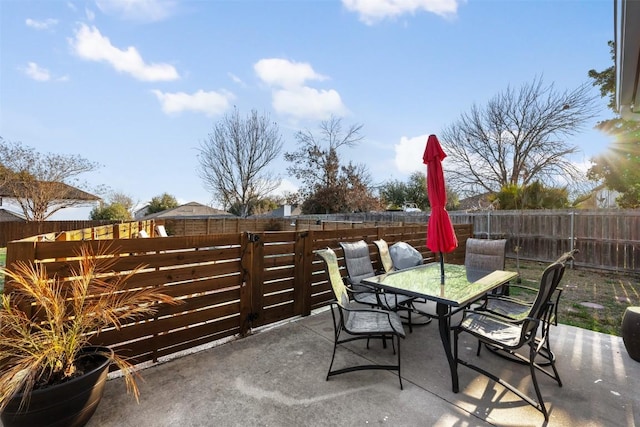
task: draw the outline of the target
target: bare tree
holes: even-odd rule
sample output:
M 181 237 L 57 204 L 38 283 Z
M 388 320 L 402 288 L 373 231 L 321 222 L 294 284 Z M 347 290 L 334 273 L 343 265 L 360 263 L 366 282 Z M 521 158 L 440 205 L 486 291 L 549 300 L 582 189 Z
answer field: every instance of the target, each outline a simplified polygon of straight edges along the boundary
M 589 119 L 595 117 L 596 108 L 595 97 L 590 94 L 590 85 L 584 84 L 573 90 L 560 92 L 555 89 L 553 84 L 544 86 L 542 78 L 536 78 L 532 83 L 523 85 L 520 89 L 509 88 L 491 99 L 485 107 L 474 105 L 455 122 L 444 130 L 441 140 L 449 157 L 445 165 L 449 185 L 460 194 L 470 195 L 485 192 L 496 192 L 506 185 L 524 186 L 536 181 L 552 186 L 559 184 L 565 186 L 573 180 L 583 180 L 582 175 L 567 156 L 577 152 L 578 148 L 567 143 L 565 139 L 579 132 Z
M 294 152 L 285 153 L 285 159 L 292 164 L 286 170 L 292 175 L 303 182 L 303 188 L 299 191 L 301 198 L 305 200 L 302 207 L 304 213 L 330 213 L 350 211 L 366 211 L 378 207 L 379 201 L 372 195 L 371 180 L 369 173 L 364 165 L 349 163 L 345 165 L 341 164 L 338 149 L 345 147 L 353 147 L 364 138 L 360 134 L 363 125 L 353 125 L 343 131 L 341 119 L 333 116 L 328 120 L 321 122 L 319 131 L 315 133 L 308 129 L 297 133 L 298 149 Z
M 285 160 L 292 163 L 286 170 L 292 175 L 303 182 L 307 192 L 312 192 L 316 185 L 332 186 L 336 184 L 340 170 L 340 163 L 338 151 L 341 147 L 352 147 L 358 144 L 364 137 L 360 134 L 363 125 L 353 125 L 343 132 L 341 119 L 332 116 L 329 120 L 321 121 L 318 134 L 310 130 L 299 131 L 296 135 L 298 143 L 298 150 L 290 153 L 285 153 Z
M 279 156 L 283 144 L 277 123 L 270 122 L 268 114 L 261 116 L 254 110 L 243 120 L 238 111 L 234 109 L 233 113 L 227 115 L 214 126 L 214 130 L 199 148 L 200 176 L 203 180 L 207 189 L 228 209 L 233 206 L 238 206 L 242 217 L 250 215 L 253 206 L 272 192 L 280 185 L 280 180 L 267 170 L 267 166 Z
M 3 195 L 17 201 L 27 221 L 44 221 L 56 212 L 65 208 L 87 204 L 87 202 L 97 200 L 98 198 L 78 188 L 80 184 L 77 176 L 97 169 L 99 165 L 77 155 L 66 155 L 36 152 L 33 148 L 25 146 L 18 142 L 8 142 L 0 137 L 0 166 L 2 170 L 1 190 Z

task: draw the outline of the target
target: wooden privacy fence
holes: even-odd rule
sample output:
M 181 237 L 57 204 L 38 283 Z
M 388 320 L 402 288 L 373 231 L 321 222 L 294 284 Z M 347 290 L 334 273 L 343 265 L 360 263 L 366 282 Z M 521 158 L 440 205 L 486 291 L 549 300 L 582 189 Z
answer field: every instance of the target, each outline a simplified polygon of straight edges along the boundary
M 77 229 L 62 229 L 58 226 L 55 231 L 47 232 L 18 239 L 31 242 L 36 241 L 75 241 L 98 240 L 128 239 L 141 237 L 141 231 L 146 232 L 148 236 L 155 237 L 155 221 L 151 220 L 125 223 L 109 223 L 105 225 L 91 225 L 88 227 Z M 46 224 L 45 223 L 22 223 L 25 224 Z M 77 222 L 82 224 L 87 222 Z M 63 227 L 65 222 L 61 222 Z
M 516 210 L 502 211 L 490 210 L 469 212 L 465 211 L 453 211 L 449 212 L 453 224 L 472 224 L 475 237 L 496 239 L 507 238 L 507 257 L 516 258 L 515 248 L 519 248 L 518 256 L 523 259 L 545 262 L 550 262 L 563 252 L 575 248 L 581 251 L 576 258 L 575 265 L 592 269 L 605 270 L 628 274 L 638 274 L 640 270 L 640 209 L 611 209 L 583 210 Z M 387 220 L 406 224 L 419 223 L 426 224 L 430 213 L 376 212 L 316 216 L 318 220 L 349 221 L 382 224 Z
M 367 221 L 357 220 L 353 221 L 345 220 L 327 220 L 313 217 L 309 218 L 296 217 L 274 218 L 249 218 L 227 217 L 186 217 L 180 218 L 158 220 L 157 223 L 163 223 L 170 235 L 180 236 L 242 232 L 248 230 L 259 232 L 264 231 L 289 231 L 312 230 L 328 230 L 350 228 L 367 228 L 382 225 L 386 226 L 403 225 L 403 222 L 384 221 Z
M 69 230 L 75 230 L 96 228 L 115 223 L 112 221 L 48 221 L 34 222 L 12 221 L 10 222 L 0 222 L 0 247 L 5 247 L 9 241 L 22 239 L 31 236 L 42 235 L 54 239 L 58 235 Z
M 484 238 L 505 238 L 509 240 L 508 250 L 510 256 L 515 257 L 515 249 L 519 246 L 519 256 L 524 259 L 548 262 L 561 253 L 575 248 L 580 251 L 575 264 L 585 267 L 634 274 L 640 273 L 640 210 L 527 210 L 525 211 L 492 211 L 472 213 L 453 212 L 451 216 L 453 223 L 473 223 L 475 235 Z
M 415 247 L 427 258 L 435 256 L 425 246 L 425 225 L 412 225 L 401 227 L 378 227 L 350 229 L 241 233 L 156 238 L 72 241 L 44 241 L 38 240 L 10 242 L 7 248 L 7 266 L 17 260 L 38 262 L 46 266 L 49 273 L 64 275 L 81 245 L 91 245 L 96 252 L 107 245 L 112 256 L 117 258 L 113 267 L 116 274 L 125 274 L 141 264 L 147 266 L 127 282 L 127 289 L 153 286 L 183 301 L 181 305 L 161 307 L 155 317 L 127 323 L 119 330 L 105 330 L 94 343 L 111 346 L 121 355 L 132 358 L 135 363 L 148 362 L 220 339 L 236 335 L 244 336 L 254 327 L 266 325 L 296 316 L 309 315 L 313 309 L 326 305 L 334 298 L 323 265 L 314 255 L 315 250 L 327 247 L 336 249 L 344 276 L 342 253 L 337 242 L 363 239 L 369 243 L 372 262 L 378 264 L 378 255 L 373 240 L 382 238 L 392 244 L 398 241 L 406 241 Z M 454 252 L 445 255 L 446 262 L 459 263 L 464 262 L 465 240 L 473 234 L 472 225 L 455 225 L 460 245 Z M 4 292 L 11 293 L 11 282 L 6 282 Z M 25 310 L 38 310 L 30 306 Z

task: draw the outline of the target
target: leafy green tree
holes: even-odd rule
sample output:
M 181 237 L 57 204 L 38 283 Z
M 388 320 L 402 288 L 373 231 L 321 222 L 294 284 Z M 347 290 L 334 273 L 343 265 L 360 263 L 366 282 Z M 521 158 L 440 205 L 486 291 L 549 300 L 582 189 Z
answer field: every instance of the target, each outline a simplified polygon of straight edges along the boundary
M 109 220 L 130 221 L 133 217 L 133 210 L 135 204 L 130 196 L 120 192 L 111 192 L 106 198 L 108 202 L 101 202 L 100 205 L 93 208 L 90 214 L 90 218 L 94 220 Z
M 285 153 L 285 159 L 292 164 L 287 169 L 290 175 L 303 182 L 302 187 L 299 191 L 302 201 L 302 212 L 306 214 L 351 212 L 377 210 L 380 206 L 379 201 L 372 193 L 371 178 L 365 165 L 340 162 L 339 149 L 354 147 L 364 138 L 360 134 L 363 125 L 352 125 L 345 131 L 342 127 L 341 119 L 333 116 L 328 120 L 321 122 L 318 133 L 310 130 L 300 131 L 296 134 L 298 150 Z
M 284 199 L 277 197 L 267 197 L 262 199 L 258 200 L 247 206 L 239 202 L 232 204 L 228 211 L 228 212 L 241 217 L 246 213 L 248 216 L 265 214 L 277 208 L 284 203 Z
M 406 199 L 407 189 L 407 184 L 399 180 L 391 180 L 384 183 L 379 187 L 379 191 L 382 204 L 388 209 L 393 210 L 400 209 Z
M 110 220 L 129 221 L 132 219 L 131 214 L 127 208 L 121 204 L 117 202 L 106 205 L 97 206 L 93 208 L 90 214 L 90 219 L 95 220 Z
M 410 175 L 407 182 L 403 182 L 396 180 L 389 181 L 380 187 L 380 195 L 384 205 L 392 209 L 400 209 L 405 202 L 416 203 L 417 207 L 424 211 L 430 208 L 426 186 L 426 174 L 422 172 L 416 171 Z M 454 210 L 458 208 L 459 204 L 459 199 L 456 193 L 446 185 L 447 199 L 447 204 L 446 208 L 449 210 Z
M 283 143 L 277 123 L 271 122 L 268 115 L 261 116 L 254 110 L 245 118 L 241 118 L 236 108 L 233 113 L 226 116 L 214 126 L 213 133 L 201 144 L 198 157 L 200 164 L 199 174 L 214 197 L 221 201 L 225 208 L 235 209 L 242 218 L 250 215 L 252 207 L 271 194 L 280 185 L 280 180 L 266 168 L 280 155 Z
M 165 192 L 158 196 L 153 197 L 150 202 L 147 210 L 147 214 L 151 214 L 178 207 L 178 203 L 175 197 Z
M 591 159 L 593 164 L 587 174 L 588 178 L 597 182 L 602 181 L 607 187 L 620 193 L 616 201 L 621 208 L 640 208 L 640 121 L 626 120 L 619 116 L 598 123 L 598 128 L 614 137 L 606 152 L 598 155 Z M 613 65 L 602 71 L 589 70 L 588 74 L 593 80 L 593 86 L 599 86 L 601 96 L 609 98 L 608 107 L 616 113 L 615 90 L 615 71 Z M 615 47 L 613 42 L 609 41 L 611 52 L 612 61 L 615 61 Z
M 537 181 L 527 186 L 519 186 L 514 184 L 506 185 L 499 192 L 494 194 L 491 199 L 493 201 L 498 200 L 498 209 L 505 210 L 549 209 L 558 209 L 565 208 L 569 206 L 567 189 L 563 189 L 550 187 L 545 187 L 541 182 Z

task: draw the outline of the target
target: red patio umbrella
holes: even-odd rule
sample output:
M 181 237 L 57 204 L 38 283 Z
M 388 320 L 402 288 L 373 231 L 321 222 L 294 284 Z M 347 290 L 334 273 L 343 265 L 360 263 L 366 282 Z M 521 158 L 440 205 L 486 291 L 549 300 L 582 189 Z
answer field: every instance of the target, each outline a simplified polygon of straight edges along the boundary
M 431 209 L 427 231 L 427 247 L 434 252 L 439 252 L 440 256 L 441 274 L 441 284 L 444 284 L 444 264 L 443 253 L 447 253 L 453 251 L 458 245 L 457 239 L 448 213 L 445 208 L 447 200 L 445 186 L 444 176 L 441 162 L 446 156 L 436 136 L 432 134 L 428 138 L 425 151 L 423 157 L 423 163 L 427 165 L 427 191 Z

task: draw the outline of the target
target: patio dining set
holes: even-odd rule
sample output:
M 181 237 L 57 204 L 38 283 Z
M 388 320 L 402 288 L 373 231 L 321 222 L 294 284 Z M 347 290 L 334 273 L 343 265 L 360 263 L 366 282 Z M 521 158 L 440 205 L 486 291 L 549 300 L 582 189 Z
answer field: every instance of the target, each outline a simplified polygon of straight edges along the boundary
M 342 242 L 336 250 L 329 248 L 316 251 L 317 256 L 323 260 L 336 299 L 331 305 L 334 333 L 334 349 L 326 378 L 353 371 L 375 369 L 396 371 L 402 389 L 400 342 L 413 334 L 413 328 L 428 325 L 435 319 L 450 372 L 452 392 L 459 393 L 458 366 L 465 366 L 500 384 L 542 413 L 546 422 L 549 416 L 538 384 L 537 373 L 541 372 L 551 378 L 561 387 L 562 382 L 555 364 L 556 357 L 551 348 L 550 330 L 557 320 L 557 308 L 562 290 L 560 286 L 566 263 L 572 259 L 576 251 L 567 252 L 546 267 L 540 278 L 539 288 L 530 288 L 517 283 L 517 273 L 504 270 L 506 240 L 492 240 L 469 238 L 466 243 L 465 264 L 459 265 L 424 260 L 419 252 L 403 241 L 390 246 L 383 240 L 372 241 L 377 250 L 379 271 L 375 270 L 370 255 L 369 245 L 366 241 Z M 477 365 L 459 349 L 458 341 L 464 333 L 477 340 L 476 357 L 480 355 L 482 347 L 511 363 L 528 364 L 535 395 L 508 382 L 499 375 Z M 365 339 L 368 350 L 371 340 L 380 340 L 384 351 L 389 347 L 397 357 L 394 364 L 361 364 L 335 368 L 337 348 L 346 343 Z M 339 254 L 344 258 L 345 270 L 339 268 Z

